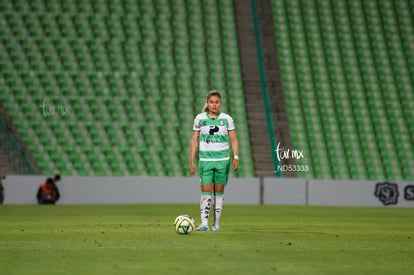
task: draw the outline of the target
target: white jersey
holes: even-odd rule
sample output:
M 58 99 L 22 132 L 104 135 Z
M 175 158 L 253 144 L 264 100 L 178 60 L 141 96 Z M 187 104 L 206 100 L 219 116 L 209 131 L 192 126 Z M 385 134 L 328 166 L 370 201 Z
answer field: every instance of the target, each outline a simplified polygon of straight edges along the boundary
M 197 115 L 194 120 L 193 131 L 197 131 L 200 132 L 199 145 L 199 155 L 200 161 L 217 161 L 228 160 L 230 159 L 229 154 L 230 149 L 228 131 L 234 130 L 235 128 L 233 120 L 231 116 L 227 114 L 223 113 L 219 113 L 216 118 L 210 118 L 207 112 L 205 112 Z

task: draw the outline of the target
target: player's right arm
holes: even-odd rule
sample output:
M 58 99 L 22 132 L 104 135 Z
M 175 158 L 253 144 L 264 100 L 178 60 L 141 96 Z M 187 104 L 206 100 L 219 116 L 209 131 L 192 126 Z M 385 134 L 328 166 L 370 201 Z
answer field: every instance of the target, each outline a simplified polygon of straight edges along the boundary
M 197 152 L 199 142 L 200 132 L 199 115 L 197 115 L 194 120 L 193 125 L 193 131 L 191 140 L 190 145 L 190 164 L 189 166 L 191 175 L 195 175 L 196 172 L 195 159 Z
M 196 170 L 195 161 L 196 154 L 198 146 L 199 139 L 200 133 L 199 131 L 193 131 L 193 132 L 190 144 L 190 171 L 191 175 L 195 175 Z
M 200 137 L 200 132 L 196 131 L 193 131 L 193 135 L 191 139 L 190 150 L 190 171 L 191 175 L 195 175 L 196 169 L 195 163 L 194 163 L 197 151 L 198 143 L 198 141 Z

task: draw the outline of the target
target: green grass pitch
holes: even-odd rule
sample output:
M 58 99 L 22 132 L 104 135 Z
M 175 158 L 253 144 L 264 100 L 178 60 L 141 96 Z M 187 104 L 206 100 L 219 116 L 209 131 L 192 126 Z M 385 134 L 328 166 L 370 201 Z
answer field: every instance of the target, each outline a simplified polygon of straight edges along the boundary
M 198 205 L 93 205 L 71 206 L 11 206 L 5 205 L 0 207 L 0 274 L 7 274 L 215 274 L 414 274 L 414 211 L 409 208 L 384 208 L 293 206 L 247 206 L 225 205 L 221 225 L 222 231 L 196 232 L 190 235 L 178 235 L 171 225 L 178 214 L 190 214 L 199 223 Z

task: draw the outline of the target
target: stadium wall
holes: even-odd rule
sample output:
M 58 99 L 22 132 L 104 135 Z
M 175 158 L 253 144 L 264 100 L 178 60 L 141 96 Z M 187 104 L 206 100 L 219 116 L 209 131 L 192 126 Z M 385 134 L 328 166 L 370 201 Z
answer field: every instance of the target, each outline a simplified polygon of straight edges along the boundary
M 414 183 L 404 182 L 347 181 L 343 180 L 315 180 L 279 178 L 250 178 L 238 179 L 230 179 L 225 195 L 226 204 L 253 204 L 308 205 L 357 206 L 387 206 L 414 207 Z M 199 204 L 199 186 L 197 177 L 89 177 L 67 176 L 57 183 L 61 194 L 58 204 L 153 204 L 174 203 Z M 46 180 L 46 176 L 8 176 L 4 182 L 5 196 L 4 204 L 36 204 L 36 195 L 39 185 Z

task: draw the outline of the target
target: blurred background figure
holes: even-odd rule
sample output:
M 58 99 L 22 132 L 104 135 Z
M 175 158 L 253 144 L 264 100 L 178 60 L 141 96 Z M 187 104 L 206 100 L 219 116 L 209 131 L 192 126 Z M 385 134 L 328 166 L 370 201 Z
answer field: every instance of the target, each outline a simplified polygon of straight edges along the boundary
M 60 175 L 56 174 L 54 178 L 47 178 L 45 182 L 40 185 L 37 194 L 37 198 L 38 204 L 54 204 L 59 200 L 60 196 L 60 195 L 56 182 L 60 180 Z
M 5 177 L 7 176 L 0 176 L 0 204 L 3 204 L 4 200 L 4 186 L 2 180 L 7 178 Z

